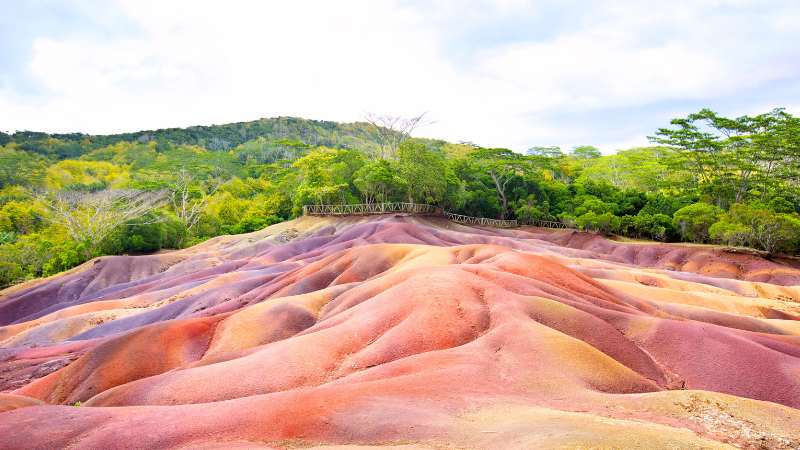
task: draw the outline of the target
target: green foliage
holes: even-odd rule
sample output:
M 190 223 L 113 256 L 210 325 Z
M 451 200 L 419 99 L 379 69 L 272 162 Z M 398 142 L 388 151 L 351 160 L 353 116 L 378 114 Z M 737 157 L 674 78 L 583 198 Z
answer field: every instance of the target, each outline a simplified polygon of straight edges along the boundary
M 683 239 L 693 242 L 706 242 L 709 237 L 709 229 L 719 218 L 722 212 L 719 207 L 705 203 L 701 202 L 686 206 L 676 211 L 673 216 L 673 223 Z
M 170 218 L 164 214 L 150 213 L 142 217 L 127 223 L 120 227 L 110 236 L 104 240 L 101 252 L 111 254 L 137 254 L 154 252 L 165 248 L 174 248 L 180 234 L 185 232 L 180 229 L 181 225 L 174 217 Z M 171 239 L 173 242 L 164 242 Z
M 588 162 L 577 181 L 582 182 L 591 181 L 608 183 L 620 189 L 633 189 L 648 192 L 653 192 L 681 182 L 688 176 L 681 171 L 674 170 L 667 162 L 674 152 L 670 149 L 665 147 L 648 147 L 624 150 L 608 156 L 595 158 Z
M 300 182 L 295 191 L 294 208 L 295 214 L 300 214 L 303 205 L 312 204 L 339 203 L 351 203 L 355 197 L 351 188 L 354 173 L 358 170 L 363 163 L 363 157 L 358 152 L 350 150 L 321 147 L 313 150 L 293 163 L 293 167 L 297 169 Z
M 532 160 L 512 151 L 508 149 L 496 148 L 492 149 L 480 149 L 473 152 L 468 156 L 476 169 L 486 175 L 488 179 L 485 184 L 493 186 L 497 194 L 501 207 L 500 219 L 504 219 L 509 205 L 509 191 L 513 186 L 508 185 L 524 175 L 526 171 L 531 169 Z
M 124 168 L 108 162 L 100 161 L 63 160 L 48 167 L 45 180 L 45 184 L 47 188 L 55 191 L 64 189 L 71 190 L 81 190 L 96 191 L 111 187 L 122 187 L 128 182 L 129 172 Z
M 17 146 L 12 144 L 0 148 L 0 188 L 16 185 L 19 186 L 37 186 L 41 184 L 46 170 L 46 161 L 41 156 L 22 150 Z
M 355 186 L 360 192 L 365 203 L 382 202 L 401 200 L 407 188 L 406 180 L 399 175 L 399 168 L 397 162 L 382 159 L 368 162 L 355 172 L 353 182 Z
M 572 156 L 578 159 L 590 159 L 601 158 L 602 154 L 599 149 L 593 146 L 589 145 L 582 145 L 574 148 L 571 152 Z
M 798 187 L 796 181 L 800 166 L 800 120 L 779 109 L 756 116 L 745 116 L 733 119 L 722 117 L 707 108 L 683 118 L 671 120 L 672 128 L 661 128 L 650 140 L 670 147 L 676 151 L 669 162 L 670 166 L 687 174 L 690 181 L 687 188 L 693 189 L 710 202 L 726 208 L 731 204 L 757 200 L 763 201 L 776 192 L 788 191 L 796 195 Z
M 515 211 L 518 221 L 530 224 L 549 219 L 549 202 L 545 201 L 541 204 L 538 204 L 536 196 L 534 194 L 530 194 L 527 198 L 519 202 Z
M 605 234 L 609 234 L 617 231 L 620 227 L 621 219 L 610 212 L 600 214 L 590 211 L 582 215 L 578 216 L 575 220 L 576 225 L 582 230 L 587 231 L 599 232 Z
M 674 227 L 672 218 L 664 214 L 650 214 L 641 209 L 637 215 L 626 215 L 621 217 L 619 232 L 628 236 L 663 241 L 671 240 L 676 238 L 676 231 Z
M 45 224 L 43 219 L 45 212 L 41 205 L 32 201 L 24 202 L 16 200 L 10 200 L 0 206 L 0 232 L 6 232 L 20 234 L 25 234 L 37 232 L 43 228 Z
M 411 202 L 438 204 L 443 200 L 447 190 L 448 174 L 449 167 L 446 162 L 446 155 L 440 150 L 429 147 L 425 142 L 414 139 L 410 139 L 403 142 L 399 147 L 397 153 L 399 174 L 406 187 L 406 198 Z
M 733 246 L 745 246 L 750 240 L 751 228 L 743 224 L 724 221 L 720 221 L 712 225 L 709 229 L 709 233 L 711 240 Z
M 723 215 L 720 221 L 712 226 L 710 230 L 710 237 L 716 241 L 732 245 L 746 245 L 763 250 L 769 253 L 784 252 L 797 252 L 800 248 L 800 218 L 796 214 L 775 212 L 769 205 L 757 202 L 746 204 L 737 204 L 732 206 L 728 212 Z

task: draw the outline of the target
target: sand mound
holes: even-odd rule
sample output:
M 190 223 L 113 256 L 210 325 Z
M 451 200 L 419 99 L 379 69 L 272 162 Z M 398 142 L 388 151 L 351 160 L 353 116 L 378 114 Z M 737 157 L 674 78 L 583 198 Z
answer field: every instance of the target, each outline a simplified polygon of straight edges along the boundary
M 435 219 L 387 216 L 366 218 L 302 218 L 247 235 L 221 237 L 182 251 L 144 257 L 104 257 L 64 274 L 3 292 L 0 302 L 0 390 L 0 448 L 84 447 L 89 448 L 336 448 L 341 445 L 411 448 L 658 447 L 708 447 L 797 448 L 800 442 L 800 270 L 748 255 L 730 255 L 714 248 L 612 243 L 592 235 L 470 228 Z

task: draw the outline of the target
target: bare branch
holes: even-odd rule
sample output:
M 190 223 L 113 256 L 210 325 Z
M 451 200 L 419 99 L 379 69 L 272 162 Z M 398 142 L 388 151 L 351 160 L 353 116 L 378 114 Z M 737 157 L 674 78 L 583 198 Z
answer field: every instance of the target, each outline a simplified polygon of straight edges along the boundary
M 424 112 L 420 115 L 408 118 L 397 116 L 383 115 L 379 115 L 372 113 L 366 113 L 364 118 L 365 122 L 371 125 L 375 131 L 381 148 L 379 158 L 384 159 L 390 157 L 394 157 L 400 145 L 404 140 L 408 139 L 413 131 L 419 127 L 433 123 L 434 122 L 424 120 L 424 116 L 428 113 Z
M 92 247 L 96 246 L 112 233 L 116 228 L 145 215 L 159 207 L 166 201 L 168 191 L 116 190 L 104 190 L 96 192 L 66 191 L 40 194 L 38 197 L 50 212 L 49 220 L 64 227 L 71 239 L 77 242 L 85 243 Z

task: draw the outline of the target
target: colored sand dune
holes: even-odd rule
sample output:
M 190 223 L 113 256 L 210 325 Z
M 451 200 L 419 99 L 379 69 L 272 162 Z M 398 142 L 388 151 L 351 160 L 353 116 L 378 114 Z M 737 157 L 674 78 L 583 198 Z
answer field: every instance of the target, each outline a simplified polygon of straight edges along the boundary
M 7 289 L 0 297 L 0 448 L 358 448 L 550 448 L 554 447 L 697 448 L 800 448 L 800 270 L 791 264 L 709 247 L 612 242 L 594 235 L 537 229 L 507 230 L 467 227 L 438 219 L 380 216 L 365 218 L 306 217 L 245 235 L 219 237 L 182 251 L 146 256 L 101 257 L 64 274 Z

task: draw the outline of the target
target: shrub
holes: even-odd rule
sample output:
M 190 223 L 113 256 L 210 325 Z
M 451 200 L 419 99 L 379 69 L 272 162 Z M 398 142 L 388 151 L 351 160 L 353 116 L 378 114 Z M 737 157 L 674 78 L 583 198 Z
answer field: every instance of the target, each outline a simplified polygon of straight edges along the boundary
M 721 221 L 712 225 L 709 229 L 710 238 L 714 241 L 734 246 L 740 246 L 747 245 L 751 239 L 751 229 L 743 224 L 733 223 Z
M 722 212 L 721 209 L 716 206 L 700 202 L 686 206 L 676 211 L 673 216 L 673 221 L 674 225 L 684 240 L 696 242 L 706 242 L 709 237 L 709 229 L 713 224 L 717 222 Z
M 600 232 L 605 234 L 609 234 L 618 230 L 620 226 L 620 218 L 608 212 L 601 214 L 597 214 L 593 212 L 589 212 L 580 216 L 576 219 L 576 223 L 581 230 Z
M 779 213 L 770 210 L 768 206 L 758 203 L 736 204 L 724 215 L 723 219 L 714 231 L 718 239 L 723 241 L 727 238 L 736 239 L 753 247 L 762 249 L 770 253 L 796 251 L 800 246 L 800 218 L 793 214 Z
M 663 214 L 640 214 L 634 216 L 633 223 L 637 237 L 645 237 L 656 240 L 663 241 L 669 240 L 673 238 L 675 234 L 675 230 L 672 219 L 668 216 Z

